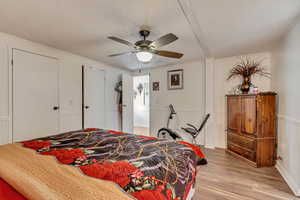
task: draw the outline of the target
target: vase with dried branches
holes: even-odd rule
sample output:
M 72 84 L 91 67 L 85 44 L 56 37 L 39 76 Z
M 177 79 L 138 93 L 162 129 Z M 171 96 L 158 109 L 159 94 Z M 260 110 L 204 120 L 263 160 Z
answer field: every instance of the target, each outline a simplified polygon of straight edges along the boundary
M 242 77 L 243 81 L 240 88 L 243 93 L 243 94 L 247 94 L 249 91 L 252 84 L 251 81 L 253 76 L 255 75 L 259 75 L 261 76 L 270 78 L 271 76 L 272 75 L 263 68 L 265 67 L 262 67 L 262 62 L 263 60 L 258 61 L 247 58 L 243 59 L 241 58 L 239 62 L 236 64 L 234 66 L 231 70 L 227 80 L 238 77 Z

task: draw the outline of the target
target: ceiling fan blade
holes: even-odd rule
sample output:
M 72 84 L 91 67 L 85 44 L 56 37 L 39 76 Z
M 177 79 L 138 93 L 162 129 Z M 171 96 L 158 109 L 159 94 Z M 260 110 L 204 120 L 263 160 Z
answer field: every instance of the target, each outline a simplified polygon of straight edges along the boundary
M 125 40 L 121 39 L 117 37 L 111 36 L 109 36 L 108 39 L 110 39 L 120 43 L 124 44 L 128 46 L 134 47 L 135 45 L 132 43 Z
M 161 50 L 156 50 L 154 51 L 153 52 L 153 53 L 158 55 L 161 56 L 172 58 L 177 58 L 177 59 L 181 58 L 184 54 L 176 52 L 167 51 Z
M 179 38 L 175 35 L 171 33 L 170 33 L 166 35 L 165 35 L 154 41 L 149 45 L 153 47 L 155 48 L 158 48 L 164 46 L 173 42 Z
M 109 55 L 109 57 L 112 57 L 124 55 L 135 53 L 137 52 L 134 51 L 130 51 L 132 52 L 126 52 L 114 54 Z

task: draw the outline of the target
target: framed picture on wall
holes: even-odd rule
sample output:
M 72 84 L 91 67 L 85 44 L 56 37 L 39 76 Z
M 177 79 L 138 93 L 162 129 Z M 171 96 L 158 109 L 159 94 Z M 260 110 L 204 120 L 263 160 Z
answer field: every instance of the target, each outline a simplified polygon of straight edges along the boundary
M 161 83 L 157 82 L 153 82 L 153 91 L 159 91 L 159 84 Z
M 180 69 L 176 70 L 172 70 L 168 71 L 168 75 L 167 73 L 168 79 L 167 77 L 168 83 L 168 90 L 184 89 L 183 88 L 183 69 Z

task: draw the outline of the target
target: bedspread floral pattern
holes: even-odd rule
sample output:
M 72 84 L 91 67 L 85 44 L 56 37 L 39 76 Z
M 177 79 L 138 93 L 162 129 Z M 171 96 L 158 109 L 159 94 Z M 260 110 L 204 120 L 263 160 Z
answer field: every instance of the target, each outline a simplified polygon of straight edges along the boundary
M 80 168 L 83 173 L 89 176 L 100 179 L 112 181 L 116 183 L 128 193 L 139 200 L 186 200 L 189 192 L 195 182 L 196 168 L 196 156 L 193 150 L 184 144 L 157 138 L 139 136 L 118 132 L 99 129 L 87 129 L 83 130 L 70 132 L 29 141 L 22 142 L 25 147 L 33 149 L 41 154 L 55 156 L 59 162 Z

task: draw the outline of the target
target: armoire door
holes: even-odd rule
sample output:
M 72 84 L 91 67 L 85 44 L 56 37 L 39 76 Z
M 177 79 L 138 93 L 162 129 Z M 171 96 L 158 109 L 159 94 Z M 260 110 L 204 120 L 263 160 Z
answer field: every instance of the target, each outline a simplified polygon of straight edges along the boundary
M 84 72 L 84 97 L 83 114 L 84 128 L 106 128 L 105 123 L 105 71 L 94 67 L 84 67 L 83 74 Z
M 241 132 L 250 135 L 255 135 L 256 133 L 256 124 L 257 126 L 256 119 L 256 96 L 242 96 L 241 99 L 241 109 L 242 113 L 241 118 Z
M 59 62 L 57 59 L 49 57 L 14 49 L 13 52 L 13 124 L 13 141 L 21 141 L 49 135 L 57 133 L 59 130 L 59 111 L 58 88 L 59 66 Z
M 240 97 L 236 96 L 228 96 L 227 100 L 228 110 L 227 112 L 228 114 L 227 118 L 228 122 L 228 130 L 231 130 L 235 132 L 240 132 L 241 122 L 241 106 Z

